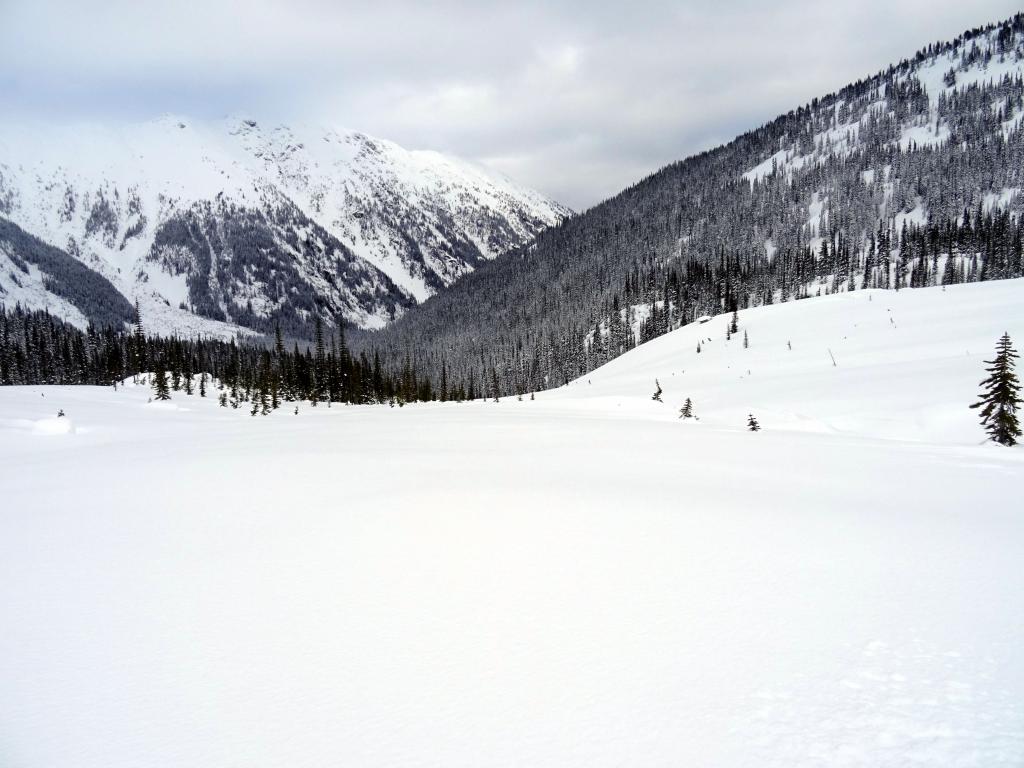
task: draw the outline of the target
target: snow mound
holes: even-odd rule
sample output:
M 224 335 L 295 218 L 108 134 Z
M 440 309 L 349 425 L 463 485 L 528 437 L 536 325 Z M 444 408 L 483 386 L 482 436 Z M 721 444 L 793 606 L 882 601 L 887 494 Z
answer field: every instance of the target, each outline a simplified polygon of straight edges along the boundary
M 54 416 L 35 420 L 32 423 L 32 430 L 33 434 L 42 435 L 61 435 L 72 434 L 76 431 L 72 420 L 65 416 L 61 417 Z
M 168 411 L 187 411 L 191 409 L 182 406 L 172 400 L 161 401 L 159 400 L 152 400 L 147 403 L 147 407 L 153 410 Z M 182 392 L 183 398 L 185 396 Z

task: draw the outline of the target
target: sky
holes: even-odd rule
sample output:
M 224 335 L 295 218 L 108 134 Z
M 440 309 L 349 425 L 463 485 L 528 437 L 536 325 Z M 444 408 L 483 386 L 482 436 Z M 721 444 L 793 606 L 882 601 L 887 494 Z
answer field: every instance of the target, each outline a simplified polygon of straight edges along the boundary
M 0 113 L 5 119 L 71 122 L 148 120 L 169 112 L 203 120 L 241 113 L 269 122 L 310 122 L 355 129 L 416 149 L 434 149 L 479 161 L 580 211 L 673 161 L 722 143 L 785 112 L 909 56 L 927 43 L 952 38 L 966 29 L 1006 18 L 1021 8 L 1014 0 L 814 0 L 680 0 L 676 2 L 470 2 L 279 0 L 0 0 Z

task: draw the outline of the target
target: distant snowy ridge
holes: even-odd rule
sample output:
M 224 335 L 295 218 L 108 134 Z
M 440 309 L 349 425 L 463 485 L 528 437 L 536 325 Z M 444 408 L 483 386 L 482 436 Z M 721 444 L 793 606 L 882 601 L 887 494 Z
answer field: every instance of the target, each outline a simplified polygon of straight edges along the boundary
M 378 328 L 484 262 L 525 242 L 570 214 L 569 210 L 489 170 L 434 152 L 412 150 L 356 132 L 309 126 L 268 126 L 248 118 L 234 118 L 206 123 L 167 115 L 153 122 L 118 126 L 60 126 L 11 124 L 0 126 L 0 215 L 35 237 L 70 254 L 109 281 L 128 301 L 139 301 L 145 324 L 154 332 L 232 334 L 244 327 L 264 332 L 278 323 L 290 333 L 306 334 L 315 314 L 330 322 L 340 317 L 360 327 Z M 41 295 L 42 280 L 5 263 L 18 256 L 16 244 L 0 239 L 0 302 L 45 306 L 77 323 L 82 320 L 56 298 Z

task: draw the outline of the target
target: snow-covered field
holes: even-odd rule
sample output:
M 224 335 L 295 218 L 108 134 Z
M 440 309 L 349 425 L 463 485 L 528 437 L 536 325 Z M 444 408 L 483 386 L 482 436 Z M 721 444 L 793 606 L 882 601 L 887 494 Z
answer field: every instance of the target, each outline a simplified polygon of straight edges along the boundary
M 1024 347 L 1024 280 L 896 292 L 859 292 L 740 312 L 740 334 L 725 342 L 726 316 L 657 339 L 568 387 L 520 402 L 283 410 L 265 419 L 181 394 L 169 405 L 148 404 L 144 387 L 0 389 L 0 761 L 4 768 L 123 768 L 129 766 L 780 766 L 1021 766 L 1024 754 L 1024 450 L 987 445 L 970 405 L 998 335 L 1007 330 Z M 687 395 L 701 421 L 676 418 Z M 755 413 L 764 430 L 745 432 L 747 413 Z M 650 400 L 658 377 L 665 403 Z

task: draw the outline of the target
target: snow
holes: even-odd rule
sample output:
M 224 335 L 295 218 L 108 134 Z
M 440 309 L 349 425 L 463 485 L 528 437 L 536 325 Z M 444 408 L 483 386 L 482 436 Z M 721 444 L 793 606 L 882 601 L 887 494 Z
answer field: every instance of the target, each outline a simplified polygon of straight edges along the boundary
M 311 408 L 261 418 L 177 393 L 170 406 L 151 404 L 147 387 L 7 387 L 0 394 L 0 754 L 18 768 L 214 765 L 605 766 L 1018 766 L 1024 762 L 1024 593 L 1020 588 L 1024 519 L 1016 500 L 1024 477 L 1024 451 L 986 444 L 971 404 L 998 335 L 1024 339 L 1024 280 L 897 292 L 862 291 L 739 311 L 740 335 L 724 340 L 724 315 L 658 338 L 565 387 L 519 402 Z M 38 435 L 25 425 L 52 418 L 59 407 L 78 429 L 60 437 Z M 691 396 L 699 421 L 676 418 L 684 398 Z M 746 414 L 755 413 L 764 430 L 745 432 Z M 658 377 L 665 403 L 650 400 Z
M 74 433 L 75 429 L 71 420 L 65 417 L 52 416 L 35 420 L 31 423 L 32 429 L 32 433 L 38 435 L 65 435 Z
M 998 193 L 994 192 L 989 192 L 984 195 L 983 202 L 983 207 L 986 212 L 990 212 L 999 209 L 1008 209 L 1022 190 L 1018 187 L 1004 187 Z
M 808 231 L 811 236 L 808 240 L 808 245 L 816 254 L 819 250 L 823 239 L 821 235 L 827 225 L 827 215 L 823 220 L 823 212 L 827 214 L 826 206 L 829 200 L 828 196 L 822 196 L 817 192 L 813 192 L 808 207 L 808 214 L 807 225 Z
M 774 172 L 785 174 L 787 178 L 791 178 L 792 174 L 805 166 L 813 157 L 797 155 L 795 150 L 781 150 L 753 168 L 742 174 L 742 178 L 747 179 L 752 186 L 758 181 L 765 179 Z
M 901 150 L 908 151 L 913 146 L 920 148 L 938 146 L 948 141 L 950 136 L 949 128 L 944 125 L 940 125 L 933 121 L 927 124 L 905 126 L 899 140 Z
M 1004 138 L 1009 139 L 1014 132 L 1020 129 L 1024 115 L 1024 110 L 1019 110 L 1007 120 L 1002 123 L 1002 127 Z
M 909 211 L 902 211 L 894 216 L 894 225 L 897 232 L 901 232 L 904 224 L 911 225 L 922 226 L 926 224 L 928 219 L 927 210 L 919 199 L 914 208 Z
M 75 306 L 62 297 L 52 293 L 46 289 L 42 272 L 33 264 L 26 264 L 28 271 L 24 273 L 10 257 L 5 244 L 0 244 L 0 305 L 12 308 L 19 305 L 26 310 L 46 310 L 83 330 L 88 327 L 89 321 Z
M 1024 71 L 1024 58 L 1015 50 L 1002 56 L 996 55 L 987 65 L 981 60 L 966 69 L 960 69 L 961 57 L 972 45 L 977 44 L 981 50 L 987 49 L 996 50 L 996 32 L 987 35 L 973 40 L 966 46 L 939 56 L 933 57 L 914 69 L 913 74 L 921 83 L 927 92 L 933 109 L 937 107 L 940 95 L 965 90 L 972 85 L 981 84 L 998 84 L 1007 76 L 1020 76 Z M 951 68 L 955 70 L 955 81 L 952 87 L 945 85 L 944 78 Z M 1019 47 L 1020 41 L 1019 35 L 1016 41 Z

